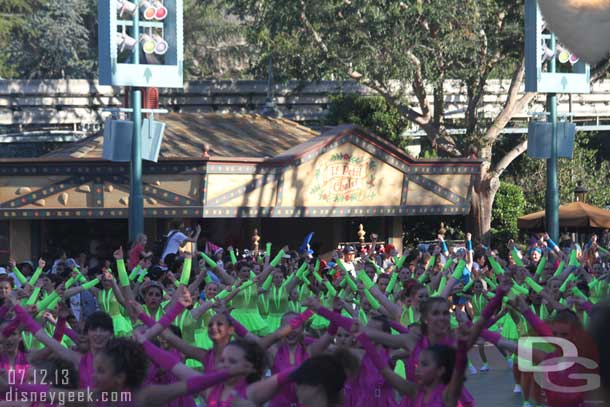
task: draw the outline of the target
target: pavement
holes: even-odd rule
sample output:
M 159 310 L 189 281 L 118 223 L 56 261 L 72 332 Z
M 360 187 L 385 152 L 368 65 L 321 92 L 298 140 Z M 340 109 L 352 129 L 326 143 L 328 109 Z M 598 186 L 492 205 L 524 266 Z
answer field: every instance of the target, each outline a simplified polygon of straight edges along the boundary
M 488 360 L 490 371 L 486 372 L 480 372 L 475 375 L 471 375 L 467 370 L 466 374 L 467 378 L 465 385 L 468 390 L 472 393 L 477 407 L 518 407 L 522 406 L 522 401 L 521 394 L 513 394 L 514 383 L 512 371 L 508 366 L 505 359 L 493 345 L 487 345 L 485 350 Z M 482 364 L 476 344 L 469 354 L 469 358 L 476 368 L 480 368 Z

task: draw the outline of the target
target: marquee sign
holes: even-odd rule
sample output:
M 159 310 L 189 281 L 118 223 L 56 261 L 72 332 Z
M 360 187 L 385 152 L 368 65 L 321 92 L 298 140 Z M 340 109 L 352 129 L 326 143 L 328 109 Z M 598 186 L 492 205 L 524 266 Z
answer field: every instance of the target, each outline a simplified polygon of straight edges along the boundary
M 353 202 L 364 202 L 375 197 L 376 193 L 374 188 L 376 176 L 375 176 L 378 165 L 377 161 L 369 157 L 341 152 L 332 155 L 329 160 L 320 167 L 315 170 L 315 182 L 309 193 L 317 195 L 319 200 L 330 203 Z

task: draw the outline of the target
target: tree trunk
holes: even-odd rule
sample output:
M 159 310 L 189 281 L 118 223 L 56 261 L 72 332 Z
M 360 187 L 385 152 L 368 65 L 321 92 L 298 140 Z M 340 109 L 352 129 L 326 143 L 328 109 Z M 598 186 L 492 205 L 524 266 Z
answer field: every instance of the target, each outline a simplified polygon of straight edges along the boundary
M 471 206 L 471 211 L 467 221 L 467 229 L 472 233 L 475 238 L 488 245 L 491 239 L 490 231 L 491 227 L 493 203 L 500 184 L 499 177 L 484 177 L 479 182 L 474 185 L 472 193 Z

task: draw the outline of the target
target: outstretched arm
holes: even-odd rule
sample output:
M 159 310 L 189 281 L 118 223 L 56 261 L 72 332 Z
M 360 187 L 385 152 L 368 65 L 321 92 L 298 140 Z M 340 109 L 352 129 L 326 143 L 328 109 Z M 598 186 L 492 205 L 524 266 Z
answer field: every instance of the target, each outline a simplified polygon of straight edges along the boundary
M 457 404 L 462 391 L 465 374 L 465 370 L 467 363 L 467 355 L 469 347 L 467 342 L 471 334 L 466 326 L 461 326 L 458 332 L 459 336 L 454 368 L 449 382 L 443 393 L 444 406 L 449 407 L 455 407 Z
M 26 330 L 30 332 L 41 342 L 49 348 L 61 358 L 72 363 L 75 366 L 79 366 L 81 358 L 80 354 L 65 347 L 59 342 L 49 336 L 39 324 L 22 308 L 17 304 L 15 304 L 14 309 L 16 315 L 19 319 Z
M 416 386 L 408 382 L 399 376 L 388 366 L 387 362 L 378 352 L 370 338 L 365 333 L 361 333 L 357 336 L 357 340 L 360 344 L 363 347 L 375 366 L 392 387 L 393 387 L 411 399 L 414 399 L 416 392 Z

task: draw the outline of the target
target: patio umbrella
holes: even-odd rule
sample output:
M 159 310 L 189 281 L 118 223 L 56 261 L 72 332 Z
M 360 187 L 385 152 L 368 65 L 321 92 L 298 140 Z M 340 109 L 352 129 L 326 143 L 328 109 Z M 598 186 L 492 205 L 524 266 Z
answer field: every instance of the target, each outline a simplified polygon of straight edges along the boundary
M 578 230 L 593 228 L 610 228 L 610 211 L 603 209 L 581 202 L 573 202 L 559 206 L 559 222 L 560 228 Z M 545 219 L 545 211 L 538 211 L 518 218 L 518 228 L 524 230 L 537 230 L 541 231 L 546 230 Z

